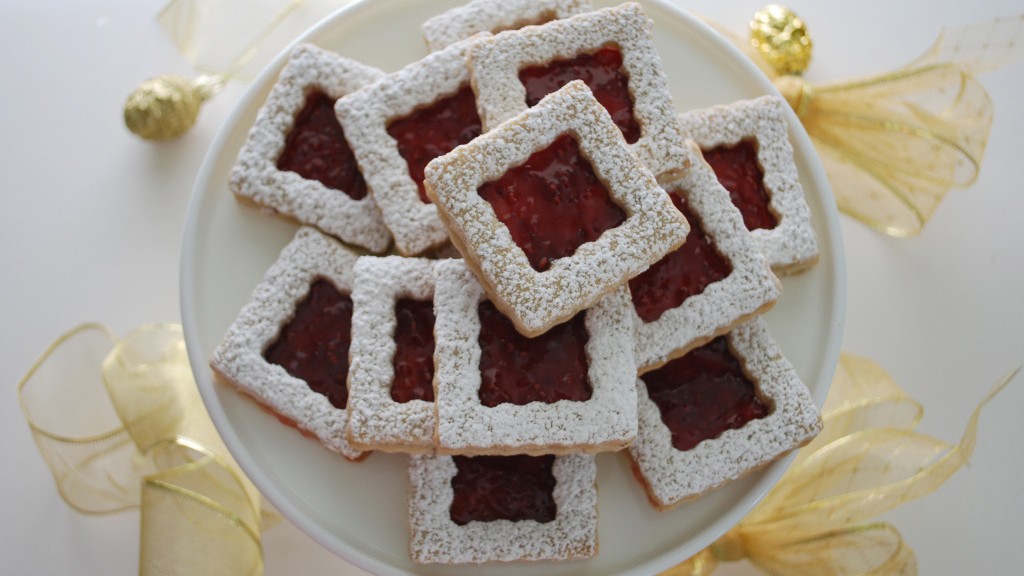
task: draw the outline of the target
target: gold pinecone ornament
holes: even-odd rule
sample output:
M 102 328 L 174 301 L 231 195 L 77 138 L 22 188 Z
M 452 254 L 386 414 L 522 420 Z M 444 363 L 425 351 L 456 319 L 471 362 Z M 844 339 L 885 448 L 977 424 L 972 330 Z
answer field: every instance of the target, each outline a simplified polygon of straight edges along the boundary
M 160 75 L 145 81 L 136 88 L 126 101 L 124 109 L 124 120 L 129 130 L 143 138 L 150 140 L 165 140 L 178 137 L 194 125 L 197 119 L 202 103 L 217 92 L 223 83 L 222 77 L 201 76 L 193 80 L 175 75 Z
M 757 12 L 750 23 L 750 43 L 779 75 L 800 75 L 805 71 L 810 61 L 813 45 L 804 23 L 793 11 L 781 5 L 771 4 Z

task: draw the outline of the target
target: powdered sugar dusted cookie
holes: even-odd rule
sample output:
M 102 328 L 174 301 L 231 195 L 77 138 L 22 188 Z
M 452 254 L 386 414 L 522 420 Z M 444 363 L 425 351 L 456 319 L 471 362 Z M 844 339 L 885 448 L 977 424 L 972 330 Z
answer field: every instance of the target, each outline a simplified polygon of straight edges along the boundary
M 257 116 L 230 175 L 229 187 L 237 198 L 322 230 L 345 241 L 375 252 L 383 252 L 390 244 L 390 234 L 384 224 L 380 212 L 354 159 L 333 111 L 334 100 L 382 77 L 384 72 L 307 44 L 301 44 L 295 47 Z
M 450 230 L 452 240 L 486 288 L 496 307 L 514 321 L 519 332 L 532 337 L 577 314 L 682 243 L 689 227 L 652 175 L 627 148 L 622 135 L 582 81 L 574 81 L 509 121 L 429 164 L 426 171 L 427 191 Z
M 649 372 L 638 379 L 639 409 L 639 433 L 629 450 L 637 477 L 641 480 L 653 505 L 662 509 L 670 508 L 744 475 L 809 442 L 821 429 L 820 417 L 806 387 L 774 342 L 762 320 L 756 319 L 654 371 Z
M 687 137 L 696 142 L 743 214 L 746 225 L 752 232 L 756 243 L 777 274 L 797 273 L 817 263 L 819 249 L 788 137 L 788 127 L 785 117 L 785 102 L 774 96 L 763 97 L 687 112 L 679 116 Z
M 466 50 L 476 40 L 470 39 L 452 45 L 385 77 L 365 89 L 338 99 L 335 110 L 346 131 L 346 135 L 359 165 L 383 214 L 384 221 L 393 234 L 397 250 L 404 256 L 415 255 L 448 242 L 448 233 L 422 188 L 423 170 L 428 162 L 480 134 L 480 123 L 466 65 Z
M 643 273 L 631 279 L 629 284 L 637 326 L 637 364 L 640 372 L 648 371 L 728 331 L 733 327 L 769 309 L 780 295 L 781 286 L 755 245 L 728 193 L 720 184 L 711 168 L 701 159 L 699 150 L 690 142 L 691 170 L 682 178 L 666 185 L 676 207 L 686 216 L 691 228 L 684 244 L 668 254 Z
M 629 301 L 625 288 L 617 290 L 592 307 L 535 339 L 520 335 L 509 320 L 493 306 L 463 260 L 445 260 L 435 264 L 436 358 L 435 393 L 438 423 L 437 434 L 438 454 L 540 454 L 618 450 L 630 442 L 636 433 L 635 361 L 633 354 L 633 324 L 628 313 Z
M 426 21 L 421 27 L 429 50 L 435 51 L 480 32 L 496 33 L 505 30 L 517 29 L 529 25 L 541 24 L 552 20 L 566 18 L 592 9 L 589 0 L 472 0 L 466 4 L 449 10 Z
M 668 178 L 686 168 L 677 164 L 684 156 L 679 149 L 684 141 L 661 62 L 650 33 L 651 22 L 637 3 L 628 3 L 620 6 L 586 13 L 542 25 L 504 32 L 478 42 L 470 51 L 472 80 L 484 129 L 489 130 L 519 113 L 571 80 L 586 78 L 591 89 L 612 116 L 632 149 L 660 180 L 663 175 Z
M 410 551 L 414 562 L 450 564 L 524 560 L 565 560 L 591 557 L 597 553 L 597 520 L 596 467 L 594 455 L 572 454 L 559 456 L 411 456 L 409 472 L 410 489 L 409 512 L 411 530 Z
M 310 227 L 302 227 L 283 250 L 230 327 L 209 362 L 217 375 L 299 429 L 316 437 L 324 445 L 351 460 L 361 459 L 366 453 L 352 448 L 346 439 L 348 354 L 352 313 L 351 291 L 356 254 L 335 240 Z
M 433 260 L 415 258 L 364 256 L 356 262 L 354 270 L 351 364 L 349 374 L 349 441 L 361 449 L 416 453 L 432 450 L 436 423 L 433 386 L 434 360 Z

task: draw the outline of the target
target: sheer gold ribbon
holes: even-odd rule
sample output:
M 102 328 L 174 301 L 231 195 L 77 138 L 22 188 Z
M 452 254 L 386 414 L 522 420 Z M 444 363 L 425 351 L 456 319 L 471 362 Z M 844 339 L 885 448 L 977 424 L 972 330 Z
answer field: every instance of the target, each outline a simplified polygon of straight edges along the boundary
M 119 341 L 110 329 L 98 324 L 83 324 L 64 334 L 45 351 L 18 385 L 19 399 L 37 446 L 51 469 L 61 496 L 72 508 L 87 513 L 105 513 L 141 506 L 140 575 L 262 574 L 263 563 L 260 545 L 260 525 L 274 515 L 262 508 L 261 497 L 230 456 L 206 414 L 189 366 L 180 326 L 168 324 L 145 325 Z
M 978 176 L 993 117 L 991 98 L 975 76 L 1013 61 L 1024 52 L 1024 15 L 943 31 L 931 49 L 910 64 L 892 72 L 859 80 L 813 86 L 798 75 L 779 72 L 751 42 L 733 39 L 774 82 L 796 112 L 822 159 L 840 210 L 885 233 L 896 236 L 911 236 L 919 233 L 950 188 L 970 186 Z
M 916 558 L 893 525 L 871 521 L 875 516 L 934 491 L 967 462 L 975 446 L 980 410 L 1016 375 L 1016 370 L 998 382 L 972 413 L 960 442 L 955 446 L 915 431 L 923 411 L 920 404 L 907 395 L 878 365 L 862 357 L 842 355 L 825 407 L 823 432 L 800 452 L 780 482 L 748 516 L 711 546 L 684 563 L 665 572 L 662 576 L 708 576 L 720 562 L 746 559 L 766 573 L 793 576 L 888 576 L 917 574 Z
M 157 21 L 170 37 L 184 58 L 199 70 L 222 80 L 236 78 L 253 79 L 273 58 L 300 34 L 334 11 L 353 0 L 170 0 L 159 13 Z

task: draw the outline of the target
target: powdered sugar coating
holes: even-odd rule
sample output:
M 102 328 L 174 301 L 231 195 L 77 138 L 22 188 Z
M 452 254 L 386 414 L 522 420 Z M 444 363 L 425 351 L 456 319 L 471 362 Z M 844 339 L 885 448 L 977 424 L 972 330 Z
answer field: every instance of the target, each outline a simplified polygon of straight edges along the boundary
M 769 196 L 769 208 L 779 221 L 774 229 L 757 229 L 752 231 L 755 242 L 777 274 L 796 273 L 812 266 L 818 260 L 819 248 L 793 156 L 793 150 L 788 137 L 788 127 L 785 116 L 786 103 L 776 96 L 763 96 L 758 98 L 682 113 L 679 118 L 687 137 L 694 140 L 702 150 L 734 145 L 745 139 L 753 139 L 757 144 L 757 157 L 764 174 L 763 185 Z
M 300 223 L 314 226 L 347 242 L 361 246 L 374 252 L 383 252 L 390 244 L 390 234 L 385 226 L 379 209 L 371 194 L 356 201 L 343 191 L 328 188 L 318 181 L 305 178 L 294 172 L 280 169 L 276 165 L 296 116 L 304 107 L 308 92 L 318 89 L 335 100 L 383 77 L 383 72 L 308 44 L 300 44 L 294 48 L 280 75 L 259 111 L 230 175 L 228 188 L 240 199 L 294 219 Z
M 751 420 L 740 428 L 725 431 L 718 438 L 705 440 L 690 450 L 680 452 L 672 444 L 670 431 L 661 418 L 659 408 L 649 397 L 643 380 L 637 379 L 639 402 L 639 431 L 636 441 L 629 447 L 629 454 L 653 504 L 662 509 L 670 508 L 742 476 L 809 442 L 821 429 L 820 417 L 807 388 L 771 337 L 763 320 L 756 318 L 732 331 L 728 336 L 729 346 L 760 393 L 774 408 L 765 418 Z
M 710 166 L 701 158 L 699 149 L 689 142 L 690 169 L 684 177 L 665 186 L 671 193 L 681 195 L 700 222 L 710 244 L 731 266 L 732 270 L 726 277 L 710 284 L 700 293 L 688 297 L 678 307 L 665 311 L 660 318 L 650 323 L 644 322 L 631 306 L 637 325 L 637 341 L 636 350 L 638 370 L 642 373 L 655 368 L 727 332 L 733 327 L 770 309 L 781 293 L 781 285 L 756 247 L 749 231 L 745 228 L 740 211 L 731 201 L 728 191 L 722 187 Z
M 383 78 L 364 89 L 339 99 L 335 106 L 336 114 L 345 128 L 346 137 L 362 172 L 383 214 L 384 222 L 393 234 L 396 248 L 402 255 L 413 256 L 446 243 L 448 239 L 447 230 L 438 217 L 436 207 L 421 200 L 417 183 L 410 176 L 407 162 L 400 153 L 396 141 L 387 131 L 389 122 L 458 92 L 469 80 L 466 58 L 468 48 L 477 39 L 469 39 L 450 46 Z
M 474 45 L 470 51 L 470 63 L 473 87 L 476 92 L 478 109 L 485 130 L 489 130 L 527 109 L 526 90 L 519 78 L 521 68 L 575 57 L 611 45 L 618 47 L 622 55 L 622 68 L 628 79 L 628 87 L 633 103 L 633 115 L 640 127 L 640 139 L 629 146 L 659 179 L 672 177 L 687 167 L 677 164 L 685 156 L 681 149 L 684 139 L 661 62 L 650 32 L 651 22 L 638 3 L 628 3 L 615 7 L 590 12 L 538 26 L 503 32 Z
M 450 507 L 455 496 L 451 481 L 458 470 L 451 456 L 411 456 L 409 471 L 410 496 L 409 505 L 411 558 L 416 562 L 453 564 L 524 560 L 565 560 L 591 557 L 597 553 L 597 520 L 596 465 L 594 455 L 570 454 L 554 457 L 553 472 L 556 482 L 553 495 L 557 510 L 556 518 L 550 522 L 497 520 L 488 522 L 474 521 L 460 526 L 450 519 Z
M 601 297 L 639 273 L 683 242 L 689 229 L 684 217 L 676 210 L 651 173 L 627 147 L 621 133 L 584 83 L 575 80 L 509 121 L 428 164 L 426 171 L 426 190 L 451 230 L 452 243 L 460 250 L 486 288 L 495 306 L 511 319 L 522 334 L 533 337 L 596 303 Z M 476 192 L 482 184 L 497 179 L 508 170 L 523 163 L 535 152 L 543 149 L 564 133 L 575 137 L 582 155 L 588 160 L 612 199 L 627 214 L 624 223 L 603 233 L 594 241 L 581 244 L 572 256 L 555 259 L 548 270 L 537 273 L 489 203 Z
M 391 399 L 391 389 L 394 379 L 395 332 L 396 328 L 395 303 L 402 298 L 432 302 L 434 293 L 433 264 L 432 260 L 394 256 L 380 257 L 364 256 L 357 261 L 354 268 L 352 338 L 350 349 L 348 420 L 349 441 L 360 448 L 414 453 L 432 451 L 436 421 L 434 403 L 417 399 L 402 403 Z
M 216 374 L 277 414 L 293 422 L 300 429 L 313 435 L 325 446 L 351 460 L 361 459 L 366 454 L 349 446 L 346 436 L 347 410 L 333 407 L 325 395 L 313 391 L 306 382 L 289 374 L 285 369 L 266 360 L 262 353 L 277 337 L 281 328 L 293 316 L 296 305 L 306 296 L 312 283 L 321 278 L 328 280 L 342 293 L 351 293 L 356 254 L 337 241 L 310 227 L 301 227 L 272 265 L 234 321 L 211 358 L 210 364 Z
M 437 410 L 437 434 L 438 454 L 549 454 L 579 451 L 590 452 L 620 449 L 634 438 L 637 425 L 633 336 L 634 325 L 627 311 L 631 305 L 626 288 L 619 288 L 586 311 L 585 326 L 589 338 L 585 348 L 592 395 L 587 401 L 532 402 L 523 406 L 505 403 L 490 408 L 480 403 L 479 390 L 481 385 L 478 304 L 486 298 L 485 292 L 462 260 L 445 260 L 435 264 L 435 339 L 436 343 L 435 402 Z
M 435 51 L 480 32 L 496 33 L 500 31 L 520 28 L 526 25 L 543 23 L 550 20 L 566 18 L 593 9 L 589 0 L 472 0 L 466 4 L 449 10 L 424 22 L 421 27 L 429 51 Z

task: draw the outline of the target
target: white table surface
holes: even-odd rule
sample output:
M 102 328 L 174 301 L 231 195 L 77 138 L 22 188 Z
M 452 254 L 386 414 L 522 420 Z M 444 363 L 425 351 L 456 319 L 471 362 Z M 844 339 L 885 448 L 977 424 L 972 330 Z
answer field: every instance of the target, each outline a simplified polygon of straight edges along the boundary
M 15 401 L 15 384 L 52 339 L 79 322 L 98 319 L 122 334 L 143 323 L 178 319 L 178 259 L 185 210 L 196 172 L 216 132 L 247 87 L 234 83 L 204 107 L 198 125 L 180 140 L 156 145 L 129 134 L 120 120 L 124 98 L 140 80 L 161 72 L 195 74 L 154 21 L 163 0 L 1 0 L 0 70 L 5 74 L 0 100 L 0 319 L 0 379 L 10 390 L 0 406 L 3 463 L 0 467 L 0 559 L 5 574 L 127 574 L 138 570 L 138 515 L 134 511 L 99 517 L 76 514 L 59 498 Z M 927 408 L 922 430 L 955 442 L 972 407 L 1001 375 L 1024 362 L 1024 170 L 1020 157 L 1024 61 L 982 77 L 995 103 L 996 118 L 980 179 L 969 189 L 952 191 L 921 236 L 905 240 L 886 238 L 843 216 L 849 295 L 843 349 L 875 359 Z M 1019 378 L 983 415 L 979 445 L 972 461 L 936 493 L 887 515 L 918 554 L 921 574 L 1019 574 L 1024 567 L 1024 501 L 1019 484 L 1024 472 L 1024 378 Z M 792 1 L 788 3 L 808 22 L 816 44 L 810 81 L 836 80 L 889 70 L 924 51 L 942 27 L 1024 12 L 1022 0 Z M 364 574 L 284 522 L 263 535 L 267 574 Z M 677 1 L 738 32 L 763 1 Z M 722 576 L 756 573 L 744 564 L 720 568 Z

